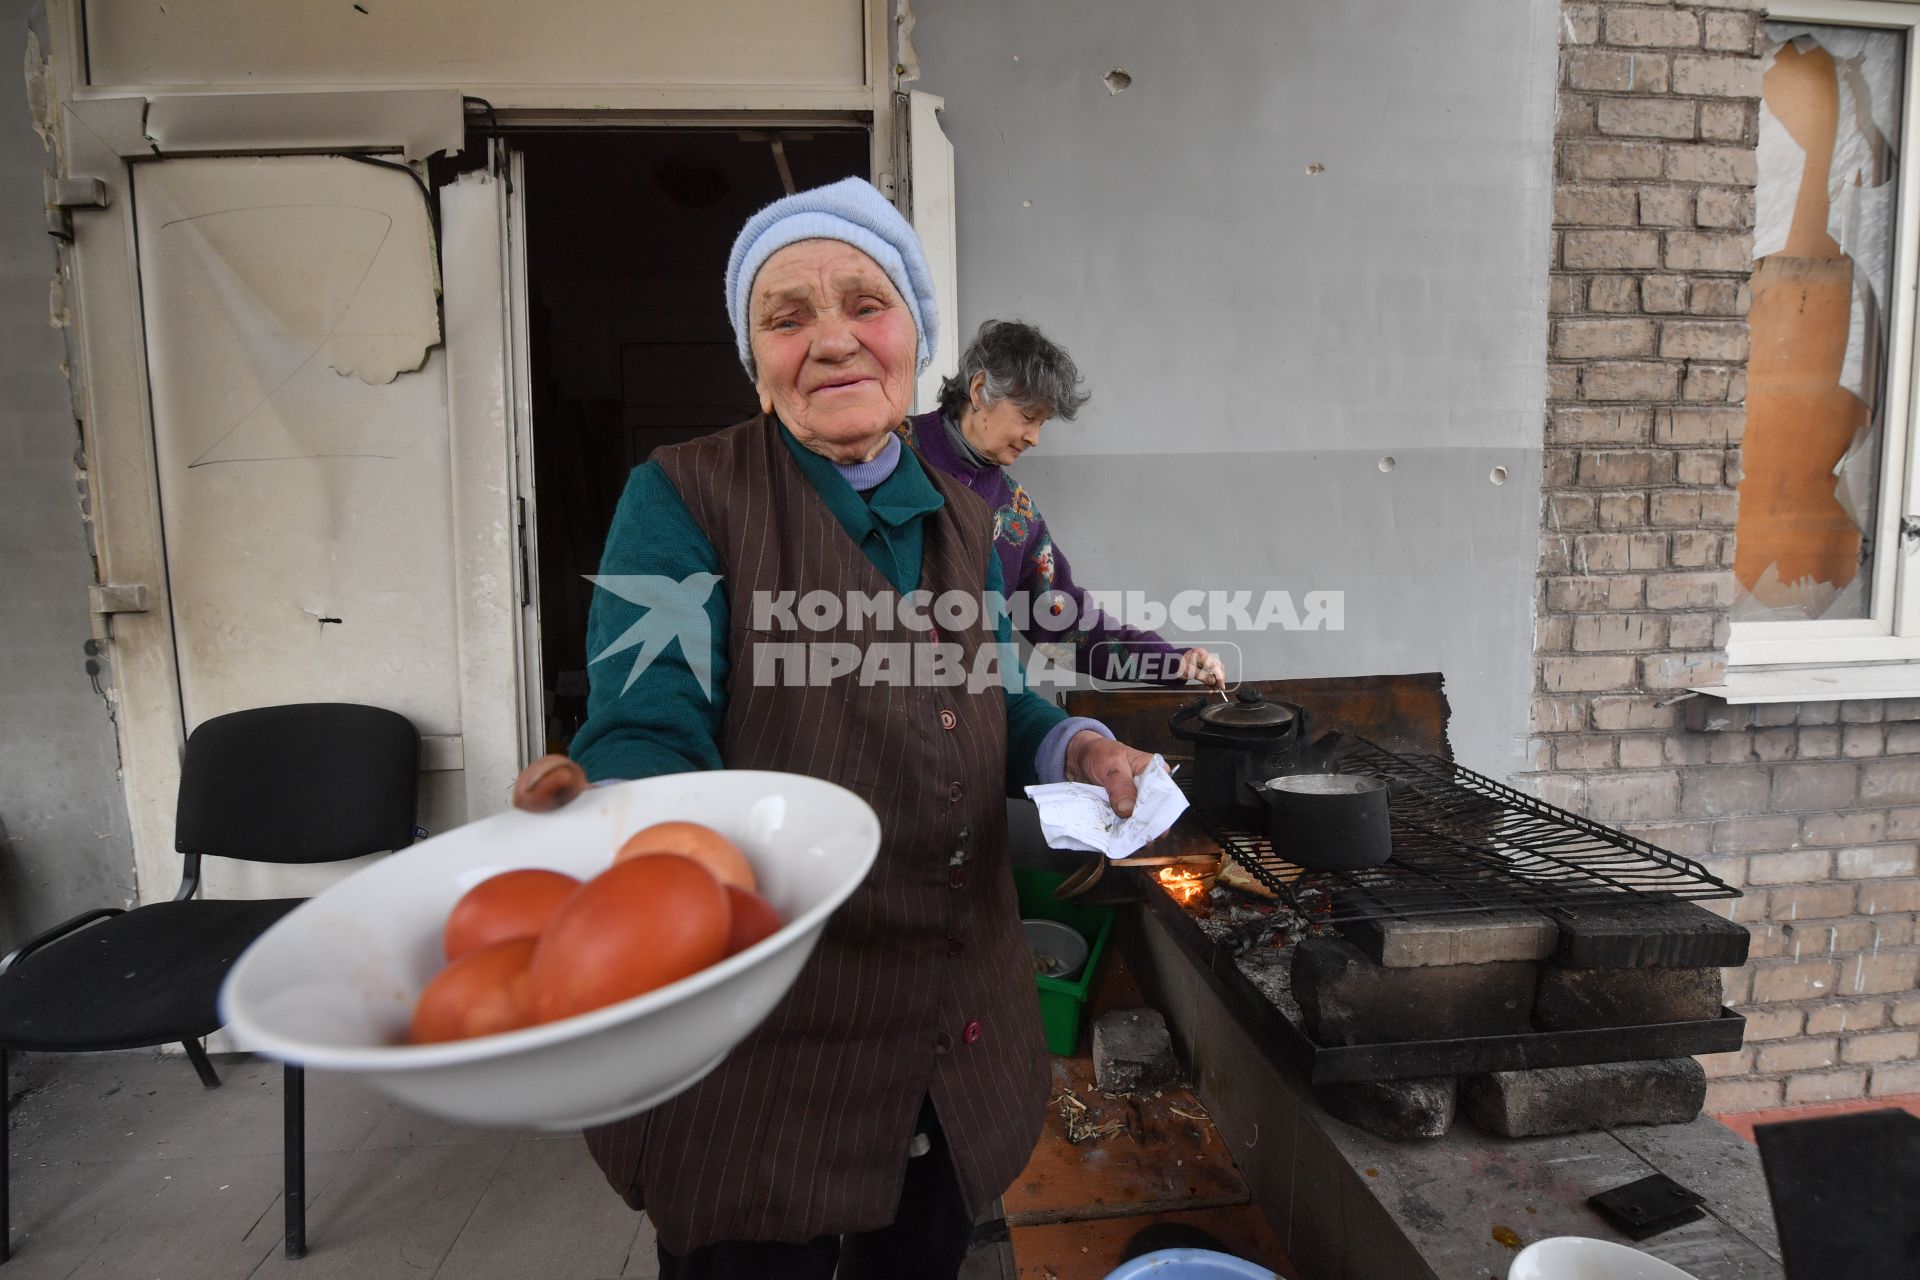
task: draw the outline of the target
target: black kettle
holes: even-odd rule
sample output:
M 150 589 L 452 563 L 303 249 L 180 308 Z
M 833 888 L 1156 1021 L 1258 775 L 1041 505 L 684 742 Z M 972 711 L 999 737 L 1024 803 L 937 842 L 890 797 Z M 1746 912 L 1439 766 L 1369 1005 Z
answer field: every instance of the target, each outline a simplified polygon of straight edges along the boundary
M 1253 786 L 1279 775 L 1295 772 L 1307 742 L 1305 709 L 1293 704 L 1269 700 L 1256 690 L 1243 687 L 1232 701 L 1200 700 L 1174 713 L 1169 723 L 1172 734 L 1195 744 L 1193 797 L 1203 811 L 1220 820 L 1241 822 L 1261 831 L 1266 827 L 1266 806 Z

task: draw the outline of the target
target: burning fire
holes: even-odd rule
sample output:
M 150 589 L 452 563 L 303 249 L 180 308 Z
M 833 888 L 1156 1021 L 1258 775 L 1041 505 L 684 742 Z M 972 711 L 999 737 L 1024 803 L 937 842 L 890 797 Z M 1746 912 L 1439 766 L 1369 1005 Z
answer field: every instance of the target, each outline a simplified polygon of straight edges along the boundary
M 1189 904 L 1205 890 L 1204 878 L 1196 871 L 1177 866 L 1166 866 L 1157 873 L 1157 879 L 1175 899 L 1183 905 Z

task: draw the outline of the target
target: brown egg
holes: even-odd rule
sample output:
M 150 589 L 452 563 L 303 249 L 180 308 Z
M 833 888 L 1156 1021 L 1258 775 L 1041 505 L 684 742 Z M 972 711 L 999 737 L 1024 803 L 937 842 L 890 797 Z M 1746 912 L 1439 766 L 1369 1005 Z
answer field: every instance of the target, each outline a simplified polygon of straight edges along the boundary
M 727 890 L 702 863 L 674 854 L 650 854 L 623 861 L 590 880 L 561 907 L 539 939 L 528 973 L 528 999 L 535 1020 L 542 1022 L 571 1016 L 633 997 L 691 975 L 725 957 L 731 919 Z
M 515 938 L 472 951 L 446 966 L 425 988 L 415 1006 L 411 1022 L 411 1040 L 418 1045 L 507 1032 L 533 1024 L 528 1002 L 528 970 L 536 946 L 533 938 Z
M 475 949 L 508 939 L 537 937 L 560 906 L 582 883 L 575 878 L 557 871 L 542 869 L 520 869 L 495 875 L 468 890 L 455 905 L 444 928 L 443 947 L 449 962 Z
M 633 835 L 619 848 L 614 860 L 616 865 L 631 859 L 658 853 L 677 854 L 702 863 L 724 884 L 751 891 L 757 890 L 757 883 L 750 864 L 738 846 L 712 829 L 701 824 L 683 821 L 671 821 L 653 825 Z
M 727 889 L 731 907 L 731 921 L 726 954 L 731 956 L 776 933 L 784 923 L 769 903 L 756 893 L 729 885 Z

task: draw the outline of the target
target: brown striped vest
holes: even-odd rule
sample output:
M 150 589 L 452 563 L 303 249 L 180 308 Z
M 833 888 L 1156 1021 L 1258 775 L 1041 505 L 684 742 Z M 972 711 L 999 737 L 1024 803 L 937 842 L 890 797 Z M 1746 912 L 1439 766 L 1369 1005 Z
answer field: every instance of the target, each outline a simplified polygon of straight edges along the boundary
M 662 1242 L 677 1254 L 719 1240 L 798 1240 L 873 1229 L 894 1219 L 920 1100 L 932 1096 L 970 1209 L 977 1216 L 1021 1171 L 1038 1136 L 1049 1082 L 1029 953 L 1021 933 L 1007 852 L 1004 695 L 1001 688 L 862 687 L 849 676 L 821 688 L 754 680 L 757 643 L 929 640 L 926 632 L 876 631 L 869 622 L 792 635 L 754 631 L 753 592 L 891 592 L 793 460 L 771 419 L 761 418 L 655 455 L 719 556 L 731 612 L 722 757 L 727 767 L 792 771 L 828 779 L 859 793 L 878 813 L 883 835 L 877 865 L 832 921 L 794 988 L 763 1024 L 695 1088 L 649 1113 L 587 1133 L 590 1148 L 615 1189 L 652 1217 Z M 925 521 L 921 590 L 979 593 L 985 587 L 992 520 L 985 505 L 956 481 L 927 468 L 945 504 Z M 969 671 L 977 648 L 994 638 L 986 625 L 968 633 L 939 632 L 939 641 L 962 646 Z

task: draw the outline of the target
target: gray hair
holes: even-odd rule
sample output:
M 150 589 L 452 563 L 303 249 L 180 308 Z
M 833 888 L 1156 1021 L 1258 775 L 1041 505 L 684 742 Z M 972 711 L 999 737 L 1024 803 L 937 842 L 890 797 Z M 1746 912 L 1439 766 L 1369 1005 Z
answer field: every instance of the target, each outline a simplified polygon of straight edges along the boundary
M 1051 416 L 1071 421 L 1090 396 L 1080 384 L 1079 370 L 1067 352 L 1031 325 L 1015 320 L 990 320 L 984 323 L 961 357 L 956 374 L 943 380 L 939 392 L 939 407 L 944 416 L 958 422 L 970 402 L 970 390 L 975 374 L 984 376 L 982 392 L 987 407 L 1008 397 L 1026 408 L 1045 408 Z

